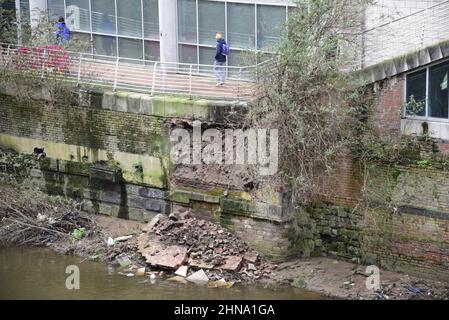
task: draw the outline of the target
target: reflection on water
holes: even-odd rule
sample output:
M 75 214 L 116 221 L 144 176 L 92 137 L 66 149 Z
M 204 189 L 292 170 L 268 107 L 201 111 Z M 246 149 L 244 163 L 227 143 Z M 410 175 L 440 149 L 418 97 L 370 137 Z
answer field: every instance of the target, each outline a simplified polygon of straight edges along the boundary
M 268 289 L 258 286 L 236 286 L 230 289 L 210 289 L 192 284 L 181 284 L 159 279 L 152 285 L 145 277 L 128 277 L 118 274 L 116 269 L 105 264 L 86 261 L 77 257 L 59 255 L 50 250 L 38 248 L 34 249 L 24 248 L 0 248 L 0 299 L 161 299 L 165 300 L 186 299 L 272 299 L 318 299 L 323 298 L 318 294 L 292 288 Z M 66 277 L 65 270 L 68 265 L 78 265 L 80 270 L 80 290 L 67 290 L 65 286 Z

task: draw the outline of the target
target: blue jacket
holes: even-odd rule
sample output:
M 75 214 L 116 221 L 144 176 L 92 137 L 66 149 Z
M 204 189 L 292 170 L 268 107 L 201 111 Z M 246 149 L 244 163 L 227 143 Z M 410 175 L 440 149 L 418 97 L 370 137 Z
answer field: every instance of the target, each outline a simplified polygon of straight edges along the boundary
M 218 41 L 217 39 L 216 51 L 215 60 L 218 62 L 226 62 L 226 55 L 223 54 L 223 44 L 226 44 L 226 41 L 223 39 L 219 39 Z
M 65 23 L 57 23 L 56 28 L 57 26 L 56 36 L 58 43 L 58 44 L 62 44 L 64 42 L 68 42 L 70 39 L 70 30 L 66 25 Z

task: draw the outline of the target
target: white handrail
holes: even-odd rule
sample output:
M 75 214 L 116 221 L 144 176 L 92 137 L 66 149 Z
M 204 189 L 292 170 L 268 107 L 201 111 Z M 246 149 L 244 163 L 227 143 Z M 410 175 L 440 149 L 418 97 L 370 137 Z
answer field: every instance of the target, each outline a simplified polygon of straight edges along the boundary
M 157 61 L 139 59 L 115 57 L 68 51 L 61 49 L 48 49 L 44 46 L 33 48 L 8 44 L 8 51 L 0 42 L 0 49 L 8 58 L 14 62 L 10 67 L 19 66 L 21 70 L 30 71 L 34 70 L 36 61 L 41 62 L 41 76 L 55 76 L 59 79 L 73 79 L 78 85 L 106 87 L 112 87 L 112 90 L 127 90 L 141 92 L 151 92 L 151 94 L 164 93 L 183 95 L 190 97 L 200 97 L 218 99 L 244 100 L 253 97 L 253 91 L 256 74 L 261 66 L 270 69 L 272 61 L 268 60 L 252 66 L 224 66 L 227 76 L 225 86 L 215 87 L 214 65 L 178 63 L 161 63 Z M 27 49 L 22 51 L 21 47 Z

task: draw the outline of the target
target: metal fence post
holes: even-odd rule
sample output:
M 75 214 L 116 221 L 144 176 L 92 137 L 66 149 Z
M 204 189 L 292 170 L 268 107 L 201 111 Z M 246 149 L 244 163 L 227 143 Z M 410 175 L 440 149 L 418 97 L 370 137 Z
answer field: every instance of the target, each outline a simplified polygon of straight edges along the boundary
M 189 79 L 189 99 L 192 99 L 192 64 L 190 64 Z
M 81 72 L 82 58 L 82 54 L 81 52 L 79 59 L 78 73 L 77 78 L 77 86 L 81 85 L 80 84 L 81 76 Z
M 119 59 L 117 56 L 115 68 L 114 80 L 114 84 L 113 91 L 115 92 L 117 88 L 117 83 L 118 71 Z
M 157 66 L 158 62 L 156 61 L 154 65 L 153 72 L 152 86 L 151 95 L 152 96 L 154 95 L 155 87 L 156 78 Z
M 41 74 L 41 78 L 44 78 L 45 68 L 45 62 L 47 51 L 47 49 L 44 49 L 44 52 L 42 58 L 42 63 Z

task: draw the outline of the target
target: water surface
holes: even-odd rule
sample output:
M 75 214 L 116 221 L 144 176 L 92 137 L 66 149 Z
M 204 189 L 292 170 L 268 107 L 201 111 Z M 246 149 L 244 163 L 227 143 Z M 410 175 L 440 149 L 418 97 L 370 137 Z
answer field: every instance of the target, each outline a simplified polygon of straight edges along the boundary
M 264 300 L 287 299 L 321 299 L 322 295 L 289 287 L 276 289 L 253 285 L 237 285 L 229 289 L 210 289 L 192 284 L 183 284 L 160 279 L 156 279 L 155 283 L 151 283 L 147 277 L 128 277 L 118 274 L 120 270 L 102 263 L 90 262 L 78 257 L 60 255 L 48 249 L 38 248 L 0 248 L 0 299 L 154 299 L 170 300 L 183 299 L 215 300 L 228 299 L 233 300 L 256 299 Z M 69 275 L 65 272 L 67 265 L 77 265 L 80 270 L 80 290 L 68 290 L 65 285 L 66 279 Z

